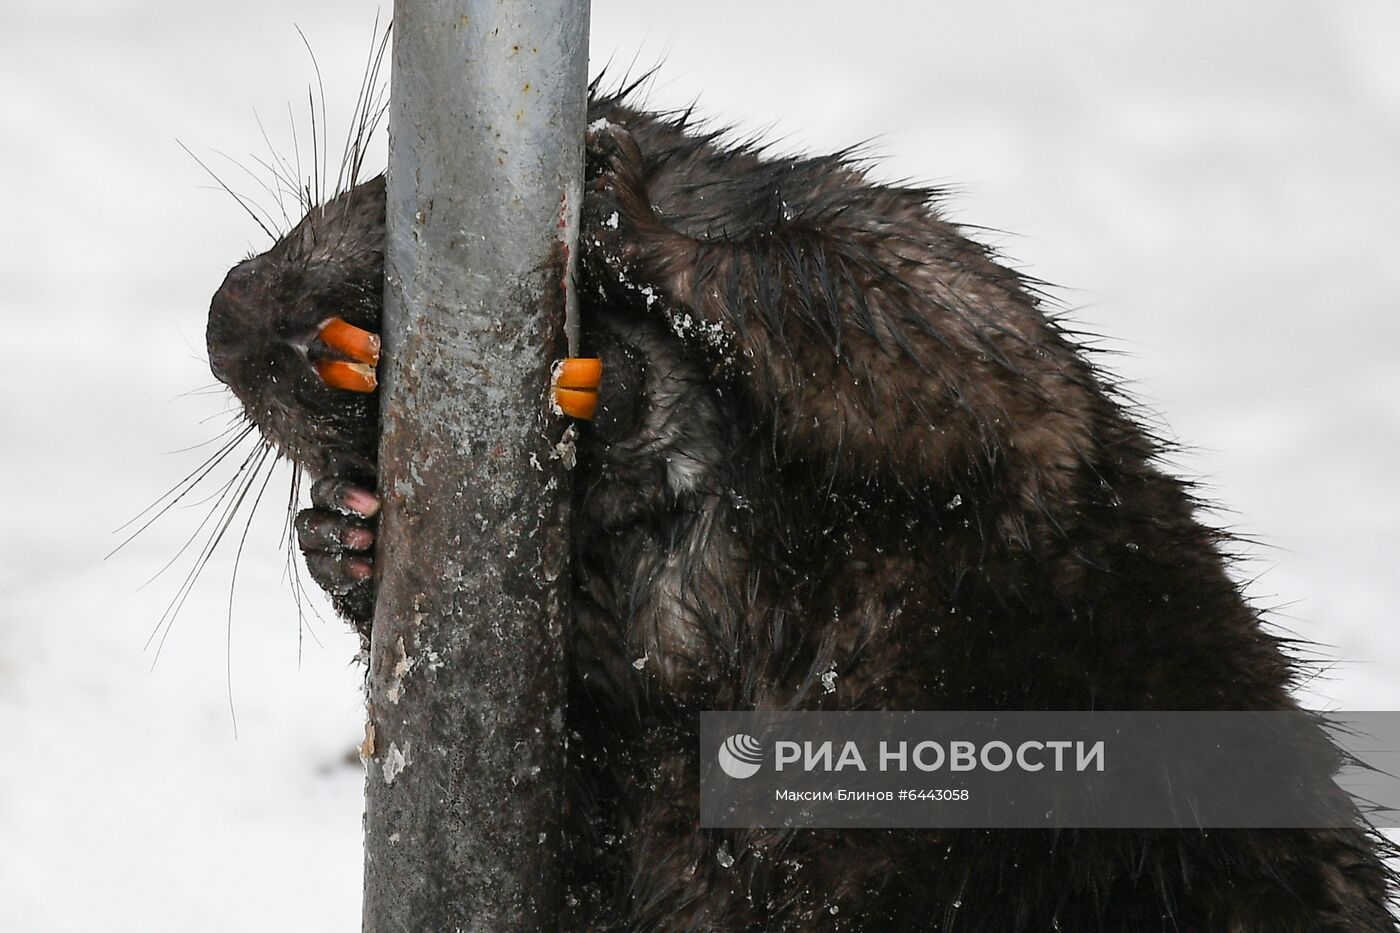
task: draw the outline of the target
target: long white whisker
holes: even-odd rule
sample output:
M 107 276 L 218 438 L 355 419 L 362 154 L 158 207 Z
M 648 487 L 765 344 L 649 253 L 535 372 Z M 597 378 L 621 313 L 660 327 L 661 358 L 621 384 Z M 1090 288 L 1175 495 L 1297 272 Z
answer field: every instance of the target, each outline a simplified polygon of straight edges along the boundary
M 230 580 L 226 629 L 226 688 L 230 714 L 235 738 L 237 737 L 237 717 L 233 693 L 231 651 L 234 603 L 237 577 L 243 550 L 252 523 L 262 498 L 275 471 L 275 460 L 268 468 L 262 484 L 248 512 L 248 516 L 236 550 Z
M 216 551 L 238 510 L 254 483 L 263 463 L 272 450 L 271 446 L 264 442 L 259 460 L 247 474 L 244 482 L 239 485 L 237 493 L 229 501 L 214 531 L 200 553 L 181 587 L 158 622 L 152 637 L 159 631 L 160 636 L 152 663 L 152 670 L 158 662 L 169 634 L 196 581 Z M 147 647 L 151 644 L 148 638 Z
M 183 554 L 198 537 L 200 533 L 214 516 L 230 491 L 239 481 L 252 462 L 263 454 L 267 444 L 263 442 L 255 446 L 236 471 L 215 494 L 205 498 L 202 502 L 217 498 L 217 501 L 210 511 L 176 553 L 158 570 L 139 587 L 138 591 L 148 586 L 166 572 Z
M 171 499 L 159 511 L 129 536 L 104 556 L 104 560 L 118 552 L 190 491 L 254 430 L 251 424 L 183 478 L 145 509 L 116 529 L 114 533 L 119 533 L 141 519 L 168 499 Z
M 258 225 L 269 238 L 275 242 L 277 238 L 273 232 L 249 206 L 245 200 L 235 192 L 206 164 L 187 147 L 184 143 L 177 139 L 177 143 L 217 184 L 224 191 L 238 203 L 243 209 Z

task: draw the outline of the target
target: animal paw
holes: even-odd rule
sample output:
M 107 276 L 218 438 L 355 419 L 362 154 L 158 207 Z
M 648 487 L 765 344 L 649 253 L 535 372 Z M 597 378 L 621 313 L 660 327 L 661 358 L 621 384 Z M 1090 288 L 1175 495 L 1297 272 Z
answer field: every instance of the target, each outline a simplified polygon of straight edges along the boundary
M 374 492 L 341 477 L 325 477 L 311 486 L 312 507 L 301 511 L 294 520 L 298 541 L 313 580 L 330 595 L 337 610 L 364 633 L 368 632 L 374 605 L 373 572 L 374 522 L 381 503 Z
M 589 128 L 585 146 L 588 177 L 583 222 L 584 234 L 616 258 L 628 263 L 642 253 L 641 237 L 665 230 L 652 206 L 646 187 L 642 153 L 630 131 L 615 123 L 600 121 Z

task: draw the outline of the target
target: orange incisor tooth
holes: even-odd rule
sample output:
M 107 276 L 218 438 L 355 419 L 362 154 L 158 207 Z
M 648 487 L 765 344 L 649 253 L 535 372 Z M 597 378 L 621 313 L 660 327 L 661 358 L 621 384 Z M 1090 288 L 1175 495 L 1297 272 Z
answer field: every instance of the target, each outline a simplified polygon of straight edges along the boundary
M 373 366 L 377 365 L 380 354 L 380 336 L 348 323 L 339 317 L 333 317 L 323 324 L 319 335 L 322 342 L 327 346 L 343 354 L 356 362 Z
M 555 365 L 553 393 L 556 405 L 566 414 L 577 419 L 588 420 L 594 416 L 597 403 L 597 392 L 601 383 L 602 360 L 594 358 L 565 358 Z
M 570 416 L 578 419 L 589 420 L 593 417 L 596 407 L 598 396 L 596 391 L 565 388 L 556 386 L 554 390 L 554 396 L 556 403 L 561 411 Z
M 363 393 L 371 393 L 377 389 L 377 377 L 373 367 L 362 363 L 355 363 L 336 360 L 323 360 L 316 364 L 317 373 L 329 387 Z
M 597 390 L 601 384 L 602 360 L 595 358 L 565 358 L 558 363 L 555 375 L 555 386 L 567 389 L 586 389 Z

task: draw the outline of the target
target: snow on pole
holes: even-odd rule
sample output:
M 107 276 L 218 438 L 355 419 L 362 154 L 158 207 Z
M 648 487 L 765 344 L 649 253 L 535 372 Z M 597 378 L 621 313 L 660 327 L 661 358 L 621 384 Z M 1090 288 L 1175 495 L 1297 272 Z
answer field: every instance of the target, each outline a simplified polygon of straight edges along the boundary
M 559 911 L 565 680 L 563 642 L 568 616 L 568 473 L 557 450 L 568 425 L 549 406 L 550 364 L 568 354 L 565 327 L 582 184 L 589 4 L 584 0 L 396 0 L 390 132 L 380 487 L 384 500 L 378 543 L 378 598 L 370 658 L 365 835 L 364 929 L 370 933 L 409 930 L 554 931 Z

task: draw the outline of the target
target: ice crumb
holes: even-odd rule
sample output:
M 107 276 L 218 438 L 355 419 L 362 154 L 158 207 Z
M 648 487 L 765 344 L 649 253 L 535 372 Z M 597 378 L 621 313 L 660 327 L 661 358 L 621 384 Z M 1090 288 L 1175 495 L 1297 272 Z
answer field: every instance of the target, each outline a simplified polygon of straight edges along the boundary
M 716 858 L 721 867 L 727 869 L 733 866 L 735 862 L 735 858 L 728 850 L 726 844 L 721 844 L 718 849 L 716 854 Z
M 649 654 L 644 654 L 644 655 L 636 659 L 632 662 L 632 666 L 639 671 L 643 669 L 649 658 Z
M 615 210 L 604 223 L 605 226 L 611 229 L 618 229 L 620 220 L 619 213 Z
M 400 840 L 401 837 L 399 832 L 395 832 L 390 834 L 388 840 L 391 845 L 396 845 Z
M 571 424 L 565 431 L 561 439 L 554 447 L 550 455 L 552 459 L 560 460 L 565 469 L 572 469 L 576 462 L 576 450 L 575 441 L 577 434 L 575 426 Z
M 825 693 L 830 694 L 836 692 L 836 681 L 838 676 L 833 663 L 833 667 L 822 673 L 820 677 Z
M 960 494 L 955 494 L 955 496 L 949 501 L 945 507 L 945 509 L 951 511 L 961 506 L 963 501 Z
M 409 746 L 405 745 L 405 751 L 400 751 L 395 742 L 391 744 L 385 755 L 382 767 L 383 778 L 386 785 L 392 784 L 395 779 L 402 773 L 408 762 L 407 753 Z
M 392 703 L 397 704 L 403 694 L 403 679 L 413 668 L 416 662 L 408 657 L 402 637 L 398 637 L 396 644 L 398 658 L 391 672 L 392 681 L 389 687 L 385 692 L 385 697 Z
M 663 309 L 668 323 L 675 334 L 683 340 L 697 338 L 714 350 L 725 364 L 732 364 L 735 358 L 734 349 L 723 325 L 696 319 L 688 314 L 676 311 L 668 307 Z M 653 299 L 648 293 L 649 289 L 642 289 L 642 294 L 647 295 L 649 307 Z

